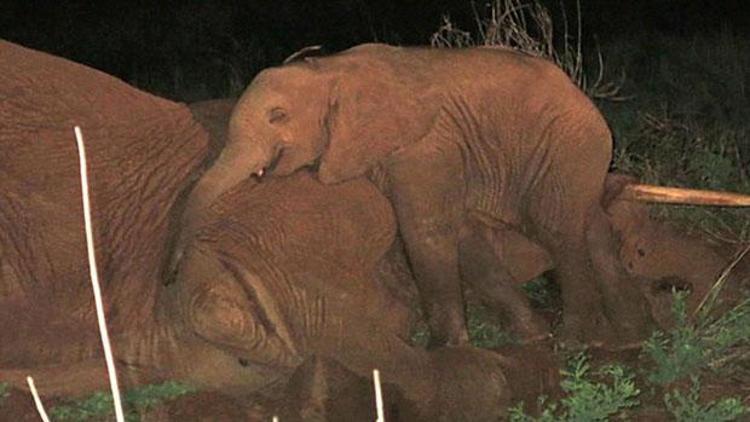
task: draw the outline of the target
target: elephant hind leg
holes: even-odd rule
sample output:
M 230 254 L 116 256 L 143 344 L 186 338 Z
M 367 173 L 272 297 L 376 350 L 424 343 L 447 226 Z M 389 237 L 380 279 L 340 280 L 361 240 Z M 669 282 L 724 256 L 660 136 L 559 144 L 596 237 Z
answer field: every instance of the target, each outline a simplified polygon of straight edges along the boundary
M 549 338 L 550 330 L 548 324 L 531 308 L 529 299 L 519 287 L 524 283 L 547 269 L 546 253 L 538 246 L 512 229 L 496 229 L 476 221 L 469 221 L 464 226 L 459 244 L 459 266 L 462 280 L 475 291 L 482 303 L 493 311 L 509 317 L 512 331 L 524 344 Z M 522 275 L 519 271 L 511 272 L 507 265 L 515 265 L 526 271 Z M 524 262 L 507 262 L 510 257 L 525 256 Z M 524 279 L 518 279 L 519 273 Z M 515 253 L 521 251 L 527 253 Z

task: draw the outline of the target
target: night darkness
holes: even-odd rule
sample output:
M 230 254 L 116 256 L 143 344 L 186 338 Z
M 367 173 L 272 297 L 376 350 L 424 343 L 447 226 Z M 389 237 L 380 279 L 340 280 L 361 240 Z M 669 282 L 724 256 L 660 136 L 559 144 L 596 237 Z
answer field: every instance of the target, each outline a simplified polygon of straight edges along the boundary
M 486 2 L 463 0 L 382 0 L 375 2 L 360 0 L 281 0 L 209 1 L 45 2 L 5 0 L 0 15 L 0 38 L 75 60 L 117 76 L 137 86 L 175 99 L 194 100 L 233 94 L 261 69 L 278 63 L 291 53 L 304 46 L 322 44 L 329 53 L 360 43 L 377 40 L 400 45 L 426 44 L 445 14 L 464 29 L 474 30 L 474 9 L 482 11 Z M 716 32 L 724 28 L 746 36 L 750 33 L 750 15 L 742 12 L 742 0 L 635 0 L 631 1 L 581 0 L 583 10 L 584 38 L 590 44 L 595 37 L 600 42 L 657 32 L 687 37 L 697 33 Z M 561 2 L 542 1 L 558 19 Z M 575 1 L 567 1 L 568 15 L 574 16 Z

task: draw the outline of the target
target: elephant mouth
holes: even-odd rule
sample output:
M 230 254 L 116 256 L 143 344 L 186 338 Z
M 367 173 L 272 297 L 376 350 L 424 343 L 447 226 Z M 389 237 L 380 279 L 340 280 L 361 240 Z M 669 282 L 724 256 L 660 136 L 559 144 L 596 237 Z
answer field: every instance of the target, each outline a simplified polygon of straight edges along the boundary
M 256 180 L 262 181 L 265 176 L 273 174 L 280 176 L 286 176 L 301 168 L 306 168 L 313 172 L 317 172 L 321 164 L 321 155 L 317 154 L 314 158 L 304 162 L 299 162 L 298 157 L 299 154 L 288 154 L 289 151 L 282 147 L 276 147 L 270 157 L 267 165 L 261 168 L 253 174 Z
M 270 157 L 267 165 L 262 167 L 253 174 L 254 178 L 259 181 L 262 181 L 265 176 L 274 172 L 278 165 L 284 153 L 284 149 L 280 146 L 276 146 L 273 151 Z

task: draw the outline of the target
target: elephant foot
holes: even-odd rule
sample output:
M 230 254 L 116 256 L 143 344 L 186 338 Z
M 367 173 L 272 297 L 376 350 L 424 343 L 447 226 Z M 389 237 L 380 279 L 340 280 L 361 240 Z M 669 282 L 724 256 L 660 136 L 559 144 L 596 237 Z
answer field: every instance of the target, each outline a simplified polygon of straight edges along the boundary
M 461 347 L 469 344 L 469 337 L 467 328 L 465 322 L 465 315 L 462 308 L 456 309 L 433 309 L 428 321 L 431 335 L 428 347 L 431 349 L 443 346 L 454 347 Z
M 563 347 L 569 350 L 581 350 L 589 348 L 601 348 L 614 341 L 613 335 L 614 331 L 610 323 L 603 314 L 596 315 L 589 313 L 586 315 L 564 315 L 562 326 L 558 329 L 557 338 Z
M 643 341 L 650 335 L 650 331 L 632 325 L 612 322 L 603 315 L 595 316 L 590 315 L 586 317 L 574 317 L 564 318 L 562 327 L 559 332 L 558 339 L 565 348 L 571 350 L 580 350 L 590 348 L 596 348 L 611 351 L 623 351 L 636 349 L 641 347 Z
M 542 317 L 533 312 L 521 317 L 512 318 L 511 326 L 511 332 L 515 334 L 519 340 L 519 343 L 523 345 L 528 345 L 541 343 L 550 339 L 552 335 L 549 325 Z
M 430 352 L 430 358 L 437 374 L 438 383 L 435 396 L 427 404 L 420 420 L 461 421 L 494 421 L 505 420 L 507 409 L 511 404 L 511 390 L 504 371 L 507 360 L 500 354 L 472 347 L 458 347 L 454 348 L 443 348 Z

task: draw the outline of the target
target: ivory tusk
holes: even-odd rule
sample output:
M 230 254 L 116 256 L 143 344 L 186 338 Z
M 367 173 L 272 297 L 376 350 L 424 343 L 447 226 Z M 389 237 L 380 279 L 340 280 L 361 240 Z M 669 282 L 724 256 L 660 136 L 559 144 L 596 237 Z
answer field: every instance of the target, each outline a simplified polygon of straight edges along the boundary
M 632 201 L 677 204 L 732 207 L 750 207 L 750 195 L 729 192 L 691 189 L 659 186 L 643 184 L 628 184 L 617 198 Z
M 262 168 L 256 173 L 258 178 L 262 178 L 264 174 L 265 170 Z

